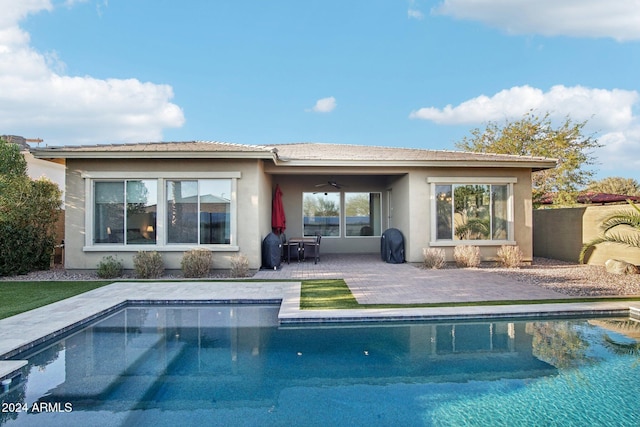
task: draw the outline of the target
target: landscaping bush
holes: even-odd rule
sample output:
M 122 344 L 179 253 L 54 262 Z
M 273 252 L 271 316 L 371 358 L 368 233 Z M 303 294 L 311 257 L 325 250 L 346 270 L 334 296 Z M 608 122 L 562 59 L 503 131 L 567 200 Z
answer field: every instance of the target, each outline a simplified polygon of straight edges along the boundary
M 454 259 L 457 266 L 462 268 L 469 267 L 478 267 L 480 264 L 480 249 L 478 246 L 468 245 L 463 245 L 454 247 Z
M 239 253 L 231 257 L 231 271 L 230 273 L 232 277 L 247 277 L 249 274 L 249 262 L 247 257 L 243 253 Z
M 498 249 L 497 254 L 498 259 L 500 264 L 504 267 L 509 268 L 515 268 L 519 267 L 522 262 L 523 258 L 523 254 L 521 250 L 518 246 L 503 245 Z
M 438 248 L 423 248 L 424 267 L 431 269 L 438 269 L 442 268 L 445 264 L 445 253 L 444 249 Z
M 50 235 L 42 234 L 36 229 L 24 227 L 9 223 L 0 221 L 0 276 L 9 276 L 23 274 L 33 271 L 49 269 L 54 246 L 54 238 Z
M 212 252 L 207 249 L 193 249 L 184 253 L 181 262 L 181 268 L 185 278 L 195 278 L 208 277 L 212 262 Z
M 156 278 L 161 277 L 164 272 L 164 266 L 161 254 L 156 251 L 139 251 L 133 258 L 135 277 L 143 279 Z
M 46 179 L 31 180 L 26 173 L 27 167 L 26 162 L 17 145 L 11 144 L 0 137 L 0 276 L 4 276 L 27 273 L 31 271 L 49 269 L 56 239 L 55 232 L 55 225 L 61 210 L 61 192 L 57 185 Z
M 110 279 L 122 276 L 123 270 L 123 266 L 122 262 L 115 257 L 111 256 L 105 256 L 99 263 L 97 267 L 97 274 L 99 278 Z

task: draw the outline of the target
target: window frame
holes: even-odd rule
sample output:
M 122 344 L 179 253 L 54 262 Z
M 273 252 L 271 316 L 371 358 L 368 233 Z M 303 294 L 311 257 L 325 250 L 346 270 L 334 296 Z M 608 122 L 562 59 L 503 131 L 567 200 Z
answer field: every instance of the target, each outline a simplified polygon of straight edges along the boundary
M 343 191 L 312 192 L 302 191 L 302 237 L 312 237 L 316 234 L 305 234 L 305 209 L 304 205 L 305 201 L 305 195 L 314 195 L 323 194 L 327 195 L 330 194 L 334 194 L 338 196 L 338 216 L 337 214 L 338 222 L 338 235 L 329 235 L 319 234 L 323 238 L 331 239 L 342 238 L 343 228 L 344 230 L 343 219 Z
M 93 202 L 91 207 L 93 211 L 92 219 L 90 223 L 92 235 L 92 245 L 101 246 L 105 245 L 122 246 L 141 246 L 153 248 L 157 246 L 157 219 L 154 215 L 154 223 L 151 225 L 156 228 L 147 233 L 153 233 L 153 238 L 146 243 L 129 243 L 130 221 L 133 221 L 129 214 L 129 206 L 131 202 L 128 201 L 129 183 L 134 182 L 155 181 L 157 192 L 157 179 L 148 178 L 146 179 L 128 179 L 102 179 L 94 180 L 92 184 L 93 197 Z M 96 191 L 96 184 L 100 183 L 113 183 L 122 184 L 122 194 L 123 198 L 122 207 L 122 242 L 96 242 L 96 201 L 95 197 Z M 156 212 L 157 210 L 157 199 L 156 201 Z M 111 229 L 107 233 L 111 234 Z
M 517 182 L 517 178 L 513 177 L 430 177 L 426 180 L 429 185 L 430 203 L 430 230 L 429 245 L 434 247 L 441 246 L 445 247 L 450 246 L 468 245 L 485 246 L 515 245 L 514 208 L 514 186 Z M 507 185 L 507 238 L 499 240 L 485 239 L 487 240 L 463 240 L 449 239 L 437 239 L 437 196 L 436 185 L 451 185 L 453 193 L 455 185 Z
M 215 251 L 240 251 L 237 242 L 238 220 L 237 195 L 238 181 L 241 177 L 241 172 L 237 171 L 189 172 L 170 172 L 166 171 L 154 172 L 117 172 L 97 171 L 95 172 L 85 172 L 80 175 L 84 179 L 85 191 L 85 198 L 84 202 L 85 212 L 85 239 L 83 251 L 88 252 L 135 252 L 143 250 L 152 250 L 162 252 L 181 252 L 189 248 L 203 247 Z M 230 244 L 171 243 L 167 242 L 166 182 L 172 180 L 206 180 L 209 179 L 229 179 L 231 183 L 230 228 Z M 156 245 L 147 244 L 99 243 L 94 243 L 94 206 L 95 200 L 94 183 L 98 181 L 114 181 L 147 180 L 155 179 L 158 186 L 157 194 L 156 231 Z
M 344 231 L 344 238 L 348 239 L 359 238 L 375 238 L 379 239 L 382 234 L 382 191 L 344 191 L 342 197 L 344 205 L 343 213 Z M 379 233 L 375 235 L 375 228 L 374 230 L 374 234 L 370 235 L 347 235 L 347 194 L 368 194 L 370 198 L 372 194 L 378 194 L 378 218 L 377 220 Z M 370 219 L 373 213 L 369 212 L 369 217 Z

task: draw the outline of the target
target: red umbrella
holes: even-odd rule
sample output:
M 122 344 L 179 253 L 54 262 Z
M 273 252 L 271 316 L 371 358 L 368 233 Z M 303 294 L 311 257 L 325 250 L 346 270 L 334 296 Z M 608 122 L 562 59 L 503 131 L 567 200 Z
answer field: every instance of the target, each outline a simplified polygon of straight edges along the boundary
M 275 192 L 272 204 L 272 227 L 273 231 L 277 234 L 283 233 L 286 228 L 286 218 L 282 201 L 282 192 L 278 184 L 276 186 Z

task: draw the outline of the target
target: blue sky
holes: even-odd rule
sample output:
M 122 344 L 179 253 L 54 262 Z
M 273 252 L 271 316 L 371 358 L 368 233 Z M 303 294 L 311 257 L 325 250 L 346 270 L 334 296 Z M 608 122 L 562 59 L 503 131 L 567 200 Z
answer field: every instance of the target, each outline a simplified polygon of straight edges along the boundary
M 568 115 L 575 121 L 588 120 L 587 134 L 593 133 L 605 147 L 597 151 L 596 177 L 619 176 L 640 179 L 640 0 L 561 0 L 341 0 L 281 1 L 187 0 L 0 0 L 0 133 L 43 139 L 47 145 L 65 145 L 156 141 L 209 140 L 262 145 L 293 142 L 321 142 L 443 149 L 455 149 L 455 142 L 490 121 L 517 119 L 532 108 L 559 121 Z

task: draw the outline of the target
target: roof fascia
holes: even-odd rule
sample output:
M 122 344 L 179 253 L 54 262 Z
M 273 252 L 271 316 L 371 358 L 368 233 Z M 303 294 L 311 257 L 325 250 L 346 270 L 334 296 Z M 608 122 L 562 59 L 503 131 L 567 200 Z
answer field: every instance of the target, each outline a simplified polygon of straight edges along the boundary
M 210 152 L 194 151 L 84 151 L 62 150 L 33 150 L 32 153 L 36 158 L 45 159 L 182 159 L 187 158 L 210 159 L 274 159 L 274 153 L 268 152 L 219 152 L 214 151 Z
M 557 165 L 557 161 L 545 160 L 517 161 L 494 161 L 485 160 L 481 161 L 459 160 L 454 161 L 450 160 L 433 160 L 429 161 L 413 160 L 380 160 L 376 161 L 372 160 L 285 160 L 279 159 L 275 161 L 276 166 L 317 167 L 425 167 L 463 167 L 486 168 L 521 168 L 539 170 L 555 168 Z

